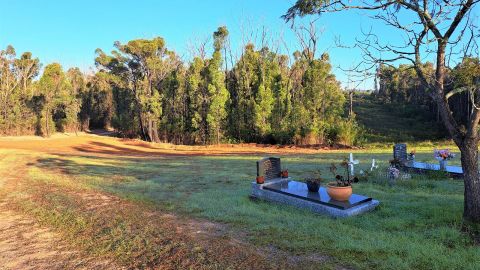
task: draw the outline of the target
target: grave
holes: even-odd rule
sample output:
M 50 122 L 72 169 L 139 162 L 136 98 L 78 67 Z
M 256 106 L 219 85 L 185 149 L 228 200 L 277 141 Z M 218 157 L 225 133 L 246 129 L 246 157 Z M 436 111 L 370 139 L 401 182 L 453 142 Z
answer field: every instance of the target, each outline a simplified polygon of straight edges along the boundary
M 401 144 L 395 144 L 393 148 L 393 154 L 394 158 L 399 160 L 402 165 L 401 170 L 411 173 L 416 173 L 420 174 L 429 172 L 430 171 L 441 171 L 439 164 L 426 163 L 422 162 L 417 162 L 413 160 L 407 160 L 407 149 L 406 144 Z M 458 166 L 446 166 L 446 170 L 442 170 L 450 177 L 455 178 L 463 178 L 463 169 Z
M 413 162 L 409 163 L 405 166 L 405 170 L 412 173 L 416 173 L 420 174 L 425 173 L 429 171 L 442 171 L 446 173 L 449 177 L 456 178 L 463 178 L 463 169 L 459 166 L 446 166 L 445 170 L 441 170 L 439 164 L 435 164 L 419 162 L 411 161 Z
M 330 198 L 324 187 L 320 188 L 319 192 L 309 192 L 306 183 L 295 181 L 290 178 L 279 178 L 281 169 L 279 158 L 265 158 L 257 162 L 257 176 L 261 175 L 265 176 L 265 184 L 252 183 L 252 197 L 273 202 L 281 203 L 300 208 L 309 210 L 320 214 L 324 214 L 333 217 L 347 217 L 357 215 L 374 209 L 380 202 L 373 199 L 362 195 L 352 194 L 351 198 L 347 201 L 337 201 Z

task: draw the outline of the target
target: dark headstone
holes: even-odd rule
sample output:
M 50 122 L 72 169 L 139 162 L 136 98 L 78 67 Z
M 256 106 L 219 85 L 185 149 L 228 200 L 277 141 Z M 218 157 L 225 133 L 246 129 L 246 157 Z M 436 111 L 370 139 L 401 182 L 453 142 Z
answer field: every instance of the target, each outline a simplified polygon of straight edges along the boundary
M 270 157 L 266 158 L 264 158 L 258 161 L 257 162 L 257 176 L 264 176 L 265 180 L 269 180 L 277 178 L 279 178 L 281 173 L 281 165 L 280 158 Z
M 400 144 L 395 144 L 393 148 L 393 155 L 394 159 L 398 160 L 402 163 L 408 162 L 407 161 L 407 148 L 406 144 L 402 143 Z

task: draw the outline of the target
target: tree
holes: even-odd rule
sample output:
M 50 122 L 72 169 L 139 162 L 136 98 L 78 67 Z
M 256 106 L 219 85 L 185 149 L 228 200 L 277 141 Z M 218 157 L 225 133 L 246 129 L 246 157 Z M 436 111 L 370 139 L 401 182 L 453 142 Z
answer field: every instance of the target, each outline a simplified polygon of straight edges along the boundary
M 73 98 L 70 94 L 70 89 L 71 87 L 60 64 L 56 63 L 53 63 L 46 66 L 42 76 L 38 83 L 38 89 L 39 95 L 38 100 L 43 100 L 43 119 L 45 124 L 44 128 L 45 132 L 43 134 L 49 137 L 54 130 L 51 124 L 52 120 L 54 121 L 57 129 L 62 130 L 65 124 L 65 119 L 69 117 L 68 110 L 69 106 Z
M 286 21 L 293 21 L 295 17 L 311 14 L 323 14 L 333 12 L 338 12 L 355 9 L 376 12 L 373 18 L 379 20 L 397 31 L 406 38 L 403 44 L 382 43 L 381 39 L 372 33 L 367 33 L 365 40 L 358 40 L 356 45 L 363 51 L 366 60 L 363 64 L 371 64 L 372 69 L 379 63 L 389 63 L 401 60 L 411 62 L 423 85 L 430 90 L 430 94 L 436 103 L 444 125 L 461 152 L 461 161 L 464 174 L 464 211 L 463 215 L 465 223 L 475 223 L 480 224 L 480 181 L 478 161 L 478 149 L 480 137 L 479 131 L 480 111 L 480 88 L 478 83 L 474 86 L 472 102 L 475 108 L 469 115 L 470 120 L 463 124 L 453 117 L 455 109 L 449 105 L 447 88 L 448 82 L 446 77 L 448 69 L 447 65 L 449 60 L 458 53 L 467 56 L 472 53 L 472 46 L 479 37 L 475 31 L 478 20 L 470 20 L 469 16 L 474 7 L 478 4 L 479 0 L 461 0 L 441 2 L 436 1 L 378 0 L 349 1 L 339 0 L 332 1 L 322 0 L 298 0 L 286 13 L 283 17 Z M 435 73 L 431 79 L 422 68 L 423 54 L 432 52 L 435 54 Z M 390 57 L 380 57 L 381 53 Z M 436 44 L 433 49 L 430 44 Z
M 31 103 L 29 102 L 32 97 L 34 92 L 33 83 L 33 78 L 38 75 L 40 67 L 38 58 L 32 58 L 32 54 L 28 52 L 23 53 L 20 58 L 16 58 L 16 54 L 15 50 L 12 46 L 8 46 L 5 50 L 0 51 L 0 134 L 23 134 L 32 132 L 34 124 L 34 116 L 32 113 Z
M 180 62 L 174 52 L 167 50 L 164 39 L 158 37 L 150 40 L 140 39 L 129 41 L 126 45 L 116 42 L 115 47 L 119 50 L 112 52 L 112 56 L 108 56 L 101 50 L 97 49 L 96 65 L 104 70 L 108 71 L 122 81 L 122 85 L 133 92 L 136 108 L 138 115 L 140 127 L 143 137 L 147 140 L 154 142 L 159 142 L 160 140 L 158 133 L 158 123 L 162 115 L 162 110 L 163 82 L 169 75 L 179 64 Z
M 41 66 L 38 58 L 32 58 L 32 54 L 30 52 L 26 52 L 21 55 L 20 59 L 16 59 L 14 63 L 15 69 L 18 77 L 20 81 L 22 96 L 29 97 L 33 95 L 33 90 L 28 88 L 32 83 L 33 78 L 37 77 Z
M 225 73 L 221 70 L 222 64 L 222 56 L 221 51 L 224 46 L 226 37 L 228 36 L 228 29 L 224 26 L 218 28 L 216 32 L 213 33 L 214 41 L 214 50 L 212 58 L 210 59 L 206 68 L 206 79 L 208 95 L 207 104 L 205 104 L 206 108 L 206 119 L 208 127 L 208 137 L 211 142 L 214 138 L 216 143 L 219 143 L 221 135 L 221 130 L 224 125 L 226 119 L 227 113 L 225 106 L 228 99 L 229 95 L 225 85 Z
M 205 96 L 204 92 L 204 79 L 202 76 L 202 72 L 206 66 L 201 57 L 195 57 L 192 62 L 187 72 L 185 85 L 187 102 L 186 122 L 186 128 L 190 135 L 190 141 L 193 143 L 204 143 L 206 140 L 206 132 L 204 122 L 207 122 L 204 118 L 203 109 L 202 111 Z

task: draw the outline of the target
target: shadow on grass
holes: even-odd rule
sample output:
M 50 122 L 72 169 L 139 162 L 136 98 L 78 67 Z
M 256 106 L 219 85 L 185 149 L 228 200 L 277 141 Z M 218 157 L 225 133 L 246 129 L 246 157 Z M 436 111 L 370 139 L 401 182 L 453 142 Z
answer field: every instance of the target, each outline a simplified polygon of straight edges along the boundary
M 124 143 L 133 147 L 123 147 L 118 145 L 101 142 L 93 141 L 86 145 L 76 146 L 72 147 L 73 149 L 84 153 L 109 155 L 124 156 L 131 156 L 158 157 L 171 156 L 175 157 L 184 156 L 226 156 L 249 155 L 268 155 L 270 154 L 258 151 L 236 151 L 233 153 L 226 153 L 222 151 L 217 152 L 213 151 L 208 151 L 208 149 L 191 149 L 187 150 L 171 149 L 166 149 L 158 148 L 143 142 L 134 142 Z M 266 148 L 271 146 L 262 146 Z

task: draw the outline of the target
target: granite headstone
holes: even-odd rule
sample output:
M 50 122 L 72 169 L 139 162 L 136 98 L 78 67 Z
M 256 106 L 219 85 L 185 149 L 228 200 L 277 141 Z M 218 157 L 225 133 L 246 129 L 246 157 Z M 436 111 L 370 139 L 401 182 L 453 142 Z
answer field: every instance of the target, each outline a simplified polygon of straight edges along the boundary
M 395 144 L 393 148 L 393 158 L 399 160 L 402 164 L 406 162 L 407 162 L 407 148 L 406 144 L 402 143 L 398 144 Z
M 281 165 L 280 158 L 272 157 L 267 157 L 257 161 L 257 176 L 264 176 L 265 180 L 269 180 L 277 178 L 279 178 L 281 173 Z

